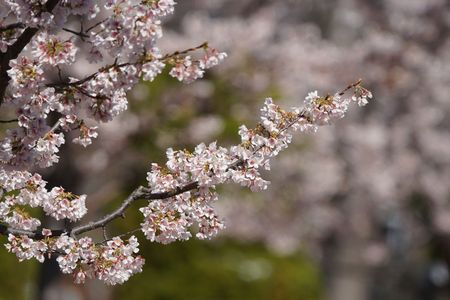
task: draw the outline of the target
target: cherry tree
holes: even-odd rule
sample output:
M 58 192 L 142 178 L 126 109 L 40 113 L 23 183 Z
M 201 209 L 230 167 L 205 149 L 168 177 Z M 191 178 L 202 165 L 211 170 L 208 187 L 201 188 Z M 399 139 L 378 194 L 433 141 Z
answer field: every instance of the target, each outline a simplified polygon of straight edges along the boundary
M 381 298 L 399 298 L 399 294 L 410 300 L 422 293 L 447 293 L 449 257 L 448 242 L 450 229 L 449 216 L 450 142 L 448 114 L 450 110 L 448 98 L 449 84 L 449 2 L 440 0 L 420 1 L 399 0 L 359 1 L 244 1 L 226 0 L 210 2 L 201 0 L 178 5 L 178 14 L 185 5 L 185 15 L 174 32 L 166 31 L 164 43 L 168 41 L 174 46 L 182 40 L 195 43 L 204 27 L 209 29 L 204 36 L 218 47 L 230 52 L 226 65 L 213 70 L 223 81 L 224 75 L 236 90 L 259 94 L 276 86 L 285 103 L 289 104 L 312 87 L 326 91 L 348 79 L 347 75 L 360 74 L 378 97 L 369 109 L 352 111 L 344 121 L 311 137 L 300 138 L 271 167 L 284 171 L 268 175 L 273 187 L 283 185 L 282 193 L 272 188 L 256 197 L 242 189 L 232 194 L 228 191 L 222 195 L 228 199 L 217 203 L 227 210 L 220 213 L 227 218 L 227 235 L 245 241 L 262 241 L 269 247 L 283 253 L 306 249 L 323 267 L 327 278 L 326 287 L 332 299 L 361 299 L 374 292 Z M 348 289 L 348 281 L 359 288 L 360 294 Z M 403 289 L 405 282 L 414 289 Z
M 98 229 L 105 229 L 110 222 L 122 217 L 133 202 L 141 202 L 142 223 L 139 229 L 149 241 L 166 244 L 191 238 L 208 239 L 213 237 L 226 226 L 213 207 L 218 198 L 216 186 L 227 183 L 235 183 L 255 191 L 265 190 L 270 182 L 261 177 L 261 170 L 270 170 L 270 161 L 292 141 L 292 132 L 316 132 L 319 126 L 330 124 L 343 117 L 351 104 L 365 105 L 373 95 L 362 85 L 360 80 L 333 94 L 319 95 L 317 91 L 308 93 L 303 103 L 288 110 L 283 109 L 270 98 L 265 99 L 258 124 L 252 128 L 239 126 L 240 144 L 225 148 L 214 143 L 197 145 L 192 151 L 168 148 L 166 165 L 151 164 L 147 176 L 148 186 L 138 186 L 113 212 L 94 220 L 85 220 L 87 195 L 77 195 L 60 187 L 49 189 L 39 171 L 59 163 L 58 149 L 64 144 L 69 133 L 77 133 L 72 142 L 88 147 L 98 135 L 98 126 L 112 120 L 127 109 L 127 93 L 141 80 L 150 82 L 167 69 L 169 75 L 187 84 L 203 77 L 206 70 L 219 64 L 228 56 L 206 43 L 186 49 L 164 54 L 158 47 L 158 42 L 162 37 L 161 19 L 174 12 L 175 1 L 171 0 L 108 0 L 100 3 L 87 0 L 72 1 L 60 0 L 1 0 L 0 5 L 0 107 L 12 116 L 0 122 L 8 126 L 0 140 L 0 183 L 1 191 L 0 214 L 0 233 L 8 237 L 7 250 L 15 254 L 20 261 L 34 258 L 40 262 L 55 256 L 62 272 L 73 276 L 76 283 L 83 283 L 86 278 L 97 278 L 111 285 L 125 282 L 132 275 L 141 271 L 144 260 L 139 254 L 139 242 L 134 235 L 135 229 L 96 241 L 89 234 Z M 43 228 L 40 219 L 32 216 L 28 209 L 38 207 L 47 215 L 55 219 L 79 223 L 63 228 Z M 96 70 L 77 77 L 71 71 L 72 66 L 87 60 Z

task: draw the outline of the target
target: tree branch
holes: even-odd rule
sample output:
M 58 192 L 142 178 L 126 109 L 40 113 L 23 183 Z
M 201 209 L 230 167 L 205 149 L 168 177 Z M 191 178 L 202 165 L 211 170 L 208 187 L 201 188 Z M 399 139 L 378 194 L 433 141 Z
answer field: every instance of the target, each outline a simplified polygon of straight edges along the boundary
M 72 86 L 78 86 L 94 78 L 99 74 L 114 68 L 120 68 L 131 65 L 137 65 L 143 62 L 133 62 L 135 63 L 130 62 L 118 64 L 116 62 L 112 64 L 104 66 L 97 71 L 93 73 L 82 79 L 76 81 L 70 82 L 65 82 L 51 83 L 46 85 L 47 87 L 62 88 Z M 176 51 L 172 53 L 167 54 L 158 60 L 163 62 L 173 58 L 177 56 L 186 54 L 190 52 L 198 50 L 202 48 L 208 47 L 208 43 L 204 42 L 198 46 L 186 49 L 182 51 Z
M 10 24 L 0 27 L 0 33 L 6 31 L 20 28 L 24 28 L 26 26 L 22 23 L 19 22 Z
M 151 193 L 149 189 L 141 186 L 134 190 L 125 200 L 120 207 L 111 213 L 96 221 L 91 222 L 85 225 L 78 226 L 73 228 L 70 233 L 73 237 L 77 235 L 103 227 L 115 219 L 122 217 L 126 209 L 134 202 L 138 200 L 160 200 L 170 198 L 188 191 L 193 190 L 198 188 L 198 182 L 194 181 L 183 186 L 167 192 L 157 193 Z
M 166 192 L 152 193 L 150 189 L 142 186 L 140 186 L 131 193 L 117 209 L 103 217 L 95 221 L 92 221 L 87 224 L 74 227 L 71 231 L 67 232 L 66 230 L 52 230 L 52 236 L 58 236 L 64 233 L 69 233 L 74 239 L 77 235 L 100 228 L 104 228 L 108 224 L 119 217 L 123 217 L 126 210 L 133 202 L 140 200 L 161 200 L 173 197 L 188 191 L 194 190 L 199 188 L 198 181 L 192 181 L 185 185 Z M 4 225 L 0 225 L 0 233 L 5 235 L 9 233 L 29 236 L 38 239 L 42 239 L 43 237 L 41 233 L 37 232 L 12 229 Z M 282 132 L 288 129 L 300 119 L 305 116 L 304 112 L 300 112 L 294 119 L 283 128 Z M 228 170 L 237 168 L 245 162 L 241 159 L 238 159 L 229 165 L 227 169 Z M 263 146 L 261 146 L 253 151 L 253 155 L 264 147 Z
M 19 119 L 11 119 L 9 120 L 0 120 L 0 124 L 14 123 L 19 121 L 17 120 Z
M 9 63 L 12 59 L 16 59 L 25 47 L 31 40 L 36 33 L 38 32 L 38 28 L 27 27 L 14 43 L 8 47 L 5 53 L 0 54 L 0 106 L 3 102 L 5 93 L 10 79 L 7 72 L 10 68 Z M 49 0 L 45 5 L 45 11 L 50 12 L 55 8 L 59 1 L 60 0 Z
M 68 28 L 63 28 L 64 31 L 71 33 L 78 36 L 83 40 L 85 39 L 83 38 L 89 38 L 89 35 L 86 34 L 81 31 L 79 32 L 73 30 Z
M 31 231 L 12 228 L 6 225 L 2 224 L 0 224 L 0 234 L 3 235 L 7 236 L 8 234 L 19 235 L 25 235 L 31 238 L 34 238 L 38 240 L 44 238 L 44 237 L 41 232 L 37 231 Z M 55 236 L 59 236 L 66 232 L 66 231 L 57 229 L 59 230 L 52 230 L 52 235 Z
M 119 208 L 107 215 L 95 221 L 90 222 L 87 224 L 74 227 L 70 232 L 60 229 L 52 230 L 52 236 L 59 236 L 65 233 L 67 233 L 74 237 L 79 234 L 91 231 L 96 229 L 105 227 L 109 223 L 118 218 L 123 216 L 126 209 L 134 202 L 140 200 L 160 200 L 170 198 L 188 191 L 193 190 L 198 188 L 198 182 L 194 181 L 170 191 L 158 193 L 151 193 L 149 189 L 141 186 L 134 190 L 124 201 Z M 10 234 L 19 235 L 25 235 L 39 240 L 44 238 L 40 231 L 31 231 L 15 229 L 3 224 L 0 224 L 0 235 L 6 235 Z

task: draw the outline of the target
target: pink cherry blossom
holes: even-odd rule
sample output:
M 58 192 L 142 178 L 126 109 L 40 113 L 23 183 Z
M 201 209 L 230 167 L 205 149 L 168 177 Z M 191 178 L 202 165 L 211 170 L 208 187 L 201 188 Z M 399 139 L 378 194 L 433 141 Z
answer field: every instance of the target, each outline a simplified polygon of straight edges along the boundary
M 128 108 L 127 93 L 142 80 L 152 81 L 168 67 L 168 74 L 185 83 L 190 83 L 203 77 L 206 71 L 222 62 L 228 56 L 206 43 L 188 49 L 163 54 L 157 44 L 163 36 L 162 20 L 174 11 L 175 0 L 109 0 L 97 3 L 90 0 L 63 1 L 49 0 L 0 0 L 0 27 L 8 17 L 20 24 L 8 34 L 0 32 L 1 65 L 7 68 L 1 69 L 0 102 L 14 115 L 14 119 L 4 123 L 12 123 L 0 138 L 0 221 L 5 228 L 3 234 L 8 235 L 7 250 L 15 254 L 20 261 L 34 258 L 40 262 L 55 256 L 62 273 L 71 275 L 76 283 L 84 283 L 86 279 L 98 279 L 110 285 L 121 284 L 143 269 L 144 260 L 139 254 L 139 242 L 132 232 L 114 235 L 98 241 L 86 234 L 95 229 L 106 227 L 111 221 L 121 216 L 133 201 L 145 199 L 149 202 L 139 210 L 143 215 L 140 229 L 148 240 L 165 244 L 186 240 L 194 236 L 200 239 L 212 238 L 225 228 L 225 223 L 216 211 L 215 204 L 218 200 L 217 185 L 234 182 L 255 192 L 267 189 L 269 183 L 262 175 L 262 170 L 270 170 L 270 160 L 289 146 L 294 131 L 311 132 L 344 116 L 351 104 L 365 105 L 373 95 L 357 81 L 339 94 L 320 96 L 317 92 L 309 93 L 304 102 L 289 110 L 283 109 L 270 98 L 265 99 L 259 122 L 253 129 L 242 125 L 239 129 L 241 143 L 228 147 L 219 146 L 216 142 L 198 144 L 192 151 L 167 149 L 167 161 L 163 166 L 153 163 L 147 175 L 147 187 L 139 187 L 125 200 L 119 209 L 97 221 L 85 222 L 87 194 L 77 195 L 61 187 L 49 188 L 40 174 L 41 170 L 59 163 L 59 150 L 67 138 L 87 148 L 99 134 L 97 130 L 101 125 L 116 118 Z M 29 208 L 37 208 L 54 219 L 81 223 L 70 229 L 41 228 L 41 221 L 28 212 Z M 84 69 L 78 72 L 72 70 L 80 60 L 88 60 L 95 71 Z M 72 16 L 81 16 L 83 27 L 73 30 Z

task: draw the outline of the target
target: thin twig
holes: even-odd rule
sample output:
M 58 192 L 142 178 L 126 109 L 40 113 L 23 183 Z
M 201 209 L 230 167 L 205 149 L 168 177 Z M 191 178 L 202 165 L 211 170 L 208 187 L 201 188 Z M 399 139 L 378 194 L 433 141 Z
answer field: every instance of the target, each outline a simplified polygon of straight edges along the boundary
M 60 87 L 77 86 L 82 84 L 90 80 L 95 78 L 99 74 L 109 70 L 113 68 L 120 68 L 131 65 L 136 65 L 142 62 L 136 62 L 132 63 L 132 62 L 117 64 L 117 59 L 113 64 L 107 65 L 99 69 L 99 71 L 93 73 L 82 79 L 73 82 L 61 83 L 54 83 L 45 85 L 48 87 Z M 181 51 L 176 51 L 172 53 L 166 55 L 159 59 L 161 61 L 166 61 L 174 57 L 188 53 L 208 46 L 207 42 L 201 43 L 201 45 L 194 47 Z
M 163 57 L 160 59 L 163 61 L 176 56 L 185 54 L 198 50 L 202 48 L 207 48 L 208 46 L 208 42 L 203 42 L 202 44 L 198 45 L 198 46 L 183 50 L 184 51 L 176 51 L 170 54 L 167 54 Z
M 18 119 L 11 119 L 9 120 L 0 120 L 0 122 L 1 124 L 10 123 L 18 122 Z
M 44 138 L 49 135 L 53 133 L 58 129 L 61 124 L 61 120 L 59 119 L 53 126 L 44 136 Z
M 115 236 L 116 237 L 121 238 L 137 232 L 141 230 L 141 227 L 137 228 L 136 228 L 125 233 Z M 96 243 L 96 245 L 99 245 L 107 243 L 107 242 L 112 240 L 114 238 L 104 238 L 104 240 L 100 242 Z
M 73 30 L 68 28 L 63 28 L 64 31 L 74 34 L 81 37 L 82 40 L 84 40 L 84 38 L 89 38 L 89 35 L 86 34 L 81 31 L 79 32 Z
M 337 94 L 340 96 L 344 95 L 347 91 L 360 85 L 362 81 L 362 79 L 359 79 L 359 80 L 349 85 L 344 89 L 340 92 Z
M 100 25 L 109 19 L 110 18 L 107 18 L 103 20 L 96 23 L 87 29 L 86 29 L 85 33 L 88 33 L 96 27 Z
M 106 226 L 103 226 L 102 229 L 104 239 L 107 240 L 108 239 L 107 236 Z

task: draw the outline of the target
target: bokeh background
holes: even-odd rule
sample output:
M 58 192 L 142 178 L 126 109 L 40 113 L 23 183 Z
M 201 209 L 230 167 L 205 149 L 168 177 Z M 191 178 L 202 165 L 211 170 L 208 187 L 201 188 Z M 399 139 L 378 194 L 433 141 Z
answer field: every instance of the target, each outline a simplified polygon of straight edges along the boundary
M 73 285 L 70 277 L 60 275 L 54 263 L 18 262 L 12 254 L 0 251 L 0 299 L 198 299 L 352 300 L 371 299 L 449 299 L 450 225 L 450 2 L 446 0 L 198 0 L 179 1 L 175 15 L 167 19 L 165 35 L 160 45 L 166 52 L 187 48 L 207 41 L 230 55 L 223 64 L 207 73 L 205 78 L 189 85 L 183 85 L 165 74 L 152 83 L 139 85 L 129 95 L 130 109 L 114 122 L 100 126 L 100 139 L 86 150 L 70 143 L 64 146 L 60 165 L 44 173 L 50 185 L 61 185 L 74 192 L 88 194 L 89 219 L 111 210 L 137 185 L 144 184 L 150 162 L 164 163 L 166 147 L 192 149 L 197 143 L 217 141 L 223 146 L 239 142 L 237 131 L 239 124 L 255 125 L 264 98 L 270 96 L 285 107 L 299 105 L 308 91 L 335 92 L 361 77 L 376 99 L 363 109 L 353 108 L 345 119 L 312 135 L 297 136 L 290 148 L 279 156 L 266 178 L 272 182 L 268 191 L 255 193 L 233 186 L 220 187 L 221 198 L 217 206 L 226 221 L 227 229 L 215 240 L 178 242 L 165 246 L 142 241 L 142 253 L 146 260 L 145 270 L 121 286 L 111 288 L 93 280 L 84 286 Z M 112 233 L 124 232 L 138 226 L 141 220 L 136 206 L 108 229 Z

